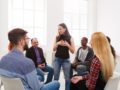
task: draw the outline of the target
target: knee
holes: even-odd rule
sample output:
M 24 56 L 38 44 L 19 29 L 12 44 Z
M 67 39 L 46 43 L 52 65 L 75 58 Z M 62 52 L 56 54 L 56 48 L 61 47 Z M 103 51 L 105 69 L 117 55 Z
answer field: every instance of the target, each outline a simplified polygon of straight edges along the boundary
M 56 81 L 53 81 L 54 86 L 57 88 L 61 87 L 60 86 L 60 83 L 59 82 L 55 80 Z
M 86 70 L 87 69 L 85 65 L 78 65 L 76 68 L 76 70 Z

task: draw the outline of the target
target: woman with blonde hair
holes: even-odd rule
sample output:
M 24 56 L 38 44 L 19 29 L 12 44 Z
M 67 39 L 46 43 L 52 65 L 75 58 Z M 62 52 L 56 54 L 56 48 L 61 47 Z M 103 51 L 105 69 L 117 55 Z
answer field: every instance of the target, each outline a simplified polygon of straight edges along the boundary
M 110 44 L 109 43 L 105 35 L 101 32 L 97 32 L 93 33 L 93 34 L 91 38 L 91 45 L 93 49 L 95 55 L 92 61 L 90 69 L 90 73 L 86 75 L 82 76 L 76 76 L 72 77 L 71 81 L 71 85 L 70 90 L 104 90 L 104 88 L 109 78 L 113 75 L 114 65 L 114 58 L 111 52 Z

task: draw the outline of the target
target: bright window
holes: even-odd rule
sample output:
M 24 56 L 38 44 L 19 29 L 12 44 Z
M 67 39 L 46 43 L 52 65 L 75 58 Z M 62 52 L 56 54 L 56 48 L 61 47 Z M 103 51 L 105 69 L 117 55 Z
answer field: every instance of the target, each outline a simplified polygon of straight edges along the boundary
M 80 41 L 83 36 L 87 36 L 86 37 L 88 36 L 88 23 L 87 25 L 88 21 L 87 23 L 88 19 L 88 0 L 64 0 L 64 22 L 67 24 L 69 31 L 73 38 L 75 42 L 75 44 L 76 46 L 80 44 Z
M 47 44 L 47 40 L 45 39 L 47 39 L 46 24 L 46 0 L 8 0 L 9 2 L 9 15 L 8 13 L 9 17 L 8 15 L 9 21 L 9 29 L 14 29 L 12 28 L 18 27 L 22 28 L 28 31 L 28 35 L 30 38 L 37 37 L 41 45 L 45 45 Z

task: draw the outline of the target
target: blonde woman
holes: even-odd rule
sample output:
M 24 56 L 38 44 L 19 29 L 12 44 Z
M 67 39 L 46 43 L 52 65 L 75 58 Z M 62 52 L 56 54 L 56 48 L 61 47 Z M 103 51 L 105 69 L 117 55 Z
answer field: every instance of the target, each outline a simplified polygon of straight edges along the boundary
M 106 84 L 106 83 L 111 76 L 113 75 L 114 63 L 114 58 L 111 52 L 110 44 L 109 43 L 105 35 L 101 32 L 96 32 L 92 35 L 91 40 L 91 45 L 93 49 L 95 55 L 92 61 L 90 69 L 90 73 L 88 75 L 80 76 L 74 76 L 71 80 L 71 85 L 70 90 L 104 90 L 104 88 Z

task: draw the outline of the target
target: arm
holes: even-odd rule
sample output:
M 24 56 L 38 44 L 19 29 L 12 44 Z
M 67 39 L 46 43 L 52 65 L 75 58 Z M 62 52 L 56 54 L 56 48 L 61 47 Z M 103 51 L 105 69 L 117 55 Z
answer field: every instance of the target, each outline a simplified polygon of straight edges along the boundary
M 42 61 L 42 63 L 45 63 L 46 65 L 46 60 L 44 56 L 43 49 L 41 48 L 39 48 Z
M 70 43 L 71 41 L 71 45 L 67 42 L 65 42 L 65 46 L 67 46 L 72 54 L 73 53 L 75 52 L 75 46 L 74 41 L 71 37 Z
M 97 80 L 99 76 L 99 73 L 101 69 L 101 65 L 99 60 L 97 58 L 93 58 L 95 59 L 93 60 L 91 65 L 90 72 L 88 79 L 86 82 L 88 83 L 86 84 L 88 89 L 90 90 L 94 90 L 94 89 L 96 85 Z
M 27 74 L 26 75 L 27 82 L 29 86 L 32 90 L 40 90 L 40 89 L 44 84 L 39 81 L 38 79 L 36 70 L 33 70 L 33 71 Z
M 58 46 L 58 44 L 59 46 L 61 42 L 60 41 L 58 42 L 55 40 L 54 42 L 53 51 L 56 51 Z

